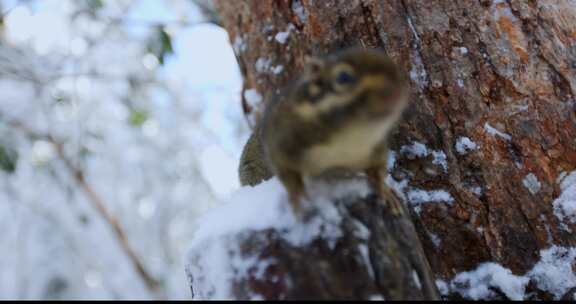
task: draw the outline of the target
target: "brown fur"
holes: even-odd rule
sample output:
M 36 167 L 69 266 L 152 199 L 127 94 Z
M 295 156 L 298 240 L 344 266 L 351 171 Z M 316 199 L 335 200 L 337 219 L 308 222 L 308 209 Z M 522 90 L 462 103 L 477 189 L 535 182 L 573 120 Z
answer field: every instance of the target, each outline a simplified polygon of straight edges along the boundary
M 341 168 L 355 170 L 367 170 L 372 185 L 379 194 L 383 194 L 381 173 L 386 171 L 387 137 L 407 102 L 407 88 L 405 79 L 400 75 L 394 63 L 382 52 L 374 50 L 350 49 L 319 59 L 312 60 L 302 77 L 284 90 L 277 98 L 269 103 L 261 123 L 255 132 L 256 140 L 252 140 L 252 145 L 261 145 L 261 151 L 264 155 L 261 164 L 269 169 L 264 180 L 273 173 L 277 175 L 288 191 L 292 205 L 299 214 L 301 200 L 306 194 L 302 177 L 306 175 L 317 175 L 329 170 Z M 344 82 L 338 81 L 344 70 L 345 78 L 352 81 Z M 241 163 L 247 163 L 244 159 Z

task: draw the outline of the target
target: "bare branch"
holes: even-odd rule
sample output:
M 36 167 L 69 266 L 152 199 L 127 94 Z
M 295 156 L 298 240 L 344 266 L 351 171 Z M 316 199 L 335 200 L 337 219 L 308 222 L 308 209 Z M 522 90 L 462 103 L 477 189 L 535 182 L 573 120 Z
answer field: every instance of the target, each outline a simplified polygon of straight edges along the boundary
M 54 146 L 58 156 L 65 166 L 70 174 L 88 198 L 88 200 L 113 230 L 114 234 L 118 240 L 122 249 L 127 255 L 131 261 L 136 271 L 150 290 L 154 292 L 158 291 L 159 287 L 159 283 L 146 269 L 143 263 L 130 244 L 127 235 L 116 218 L 109 212 L 103 199 L 88 182 L 85 177 L 84 172 L 75 166 L 65 153 L 63 144 L 57 140 L 50 134 L 43 134 L 33 130 L 24 124 L 17 120 L 7 118 L 3 113 L 0 113 L 0 120 L 31 137 L 48 141 Z

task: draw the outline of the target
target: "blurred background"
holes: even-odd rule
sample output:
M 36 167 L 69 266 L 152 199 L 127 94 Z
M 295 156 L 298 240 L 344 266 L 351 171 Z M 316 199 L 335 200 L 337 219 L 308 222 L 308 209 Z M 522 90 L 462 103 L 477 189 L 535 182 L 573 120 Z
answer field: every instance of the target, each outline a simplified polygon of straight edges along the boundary
M 249 134 L 240 105 L 241 77 L 227 34 L 219 25 L 210 1 L 189 0 L 0 0 L 0 299 L 190 299 L 190 292 L 184 270 L 185 254 L 199 215 L 225 199 L 238 186 L 236 169 L 241 148 Z

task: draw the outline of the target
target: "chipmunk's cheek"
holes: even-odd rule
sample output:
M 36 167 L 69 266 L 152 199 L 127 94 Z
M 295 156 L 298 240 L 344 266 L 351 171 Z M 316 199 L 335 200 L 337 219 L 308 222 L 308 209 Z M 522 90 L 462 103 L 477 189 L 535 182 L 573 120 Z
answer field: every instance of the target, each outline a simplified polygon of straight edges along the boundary
M 322 92 L 322 87 L 316 84 L 310 84 L 307 89 L 307 92 L 311 99 L 317 99 L 321 96 Z
M 381 100 L 381 104 L 389 106 L 394 106 L 400 103 L 403 103 L 405 98 L 404 95 L 405 95 L 401 90 L 393 88 L 384 88 L 377 93 L 377 94 Z
M 311 120 L 315 118 L 318 114 L 318 109 L 308 102 L 303 102 L 303 103 L 296 105 L 293 109 L 296 115 L 305 120 Z
M 371 115 L 375 115 L 376 117 L 380 117 L 388 115 L 392 112 L 395 107 L 395 101 L 390 98 L 390 96 L 386 96 L 379 94 L 374 94 L 372 97 L 370 102 L 368 102 L 368 106 L 370 107 L 370 111 Z

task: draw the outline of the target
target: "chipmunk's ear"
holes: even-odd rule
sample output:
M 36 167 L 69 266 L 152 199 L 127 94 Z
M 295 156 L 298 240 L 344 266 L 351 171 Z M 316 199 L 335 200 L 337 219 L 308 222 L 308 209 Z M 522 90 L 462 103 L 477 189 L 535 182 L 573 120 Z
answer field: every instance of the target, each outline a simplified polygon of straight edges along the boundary
M 313 78 L 317 76 L 320 72 L 324 66 L 325 64 L 324 60 L 318 57 L 307 55 L 304 59 L 304 73 L 307 78 Z

